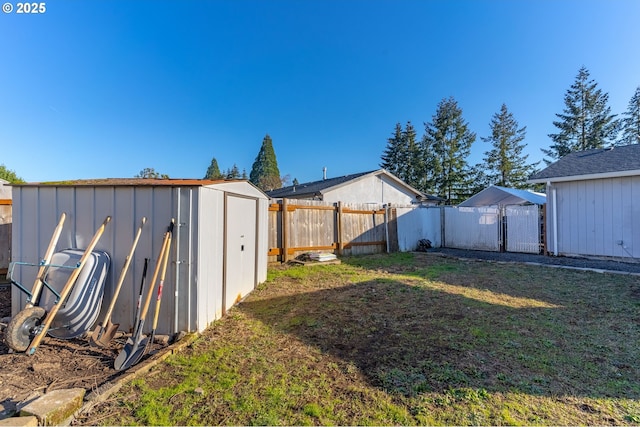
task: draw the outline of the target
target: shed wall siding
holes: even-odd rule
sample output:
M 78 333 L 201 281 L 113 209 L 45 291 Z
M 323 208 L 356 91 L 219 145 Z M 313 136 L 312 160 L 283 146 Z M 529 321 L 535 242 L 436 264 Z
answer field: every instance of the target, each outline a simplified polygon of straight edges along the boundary
M 549 188 L 549 195 L 555 188 L 557 195 L 558 254 L 563 255 L 581 255 L 640 258 L 640 176 L 555 183 Z M 549 227 L 548 237 L 549 249 L 553 251 L 553 200 L 551 196 L 547 215 Z
M 340 201 L 346 203 L 396 204 L 401 205 L 405 205 L 410 204 L 415 199 L 415 195 L 409 194 L 402 188 L 394 182 L 385 177 L 377 176 L 368 176 L 361 179 L 353 181 L 348 184 L 326 192 L 323 195 L 323 200 L 327 202 L 336 203 Z
M 38 264 L 47 246 L 60 215 L 65 212 L 67 216 L 56 250 L 86 247 L 96 230 L 109 214 L 112 218 L 95 248 L 107 252 L 112 256 L 110 269 L 106 284 L 102 311 L 99 316 L 101 320 L 112 297 L 115 286 L 126 257 L 129 252 L 142 217 L 146 216 L 147 220 L 112 315 L 112 323 L 120 323 L 120 330 L 128 330 L 132 328 L 144 262 L 144 258 L 150 258 L 145 294 L 149 288 L 152 274 L 164 235 L 171 218 L 176 216 L 176 198 L 171 187 L 18 187 L 14 188 L 14 200 L 18 211 L 14 219 L 13 248 L 13 260 Z M 176 271 L 175 266 L 176 241 L 173 241 L 158 327 L 158 333 L 173 333 L 173 318 Z M 18 279 L 29 288 L 35 279 L 36 268 L 23 268 L 18 274 Z M 14 315 L 25 305 L 26 297 L 14 288 L 12 295 L 12 310 Z M 186 295 L 189 286 L 184 279 L 180 285 L 187 287 L 179 292 Z M 150 309 L 152 314 L 156 297 L 154 293 Z M 186 329 L 187 324 L 179 324 L 179 329 Z

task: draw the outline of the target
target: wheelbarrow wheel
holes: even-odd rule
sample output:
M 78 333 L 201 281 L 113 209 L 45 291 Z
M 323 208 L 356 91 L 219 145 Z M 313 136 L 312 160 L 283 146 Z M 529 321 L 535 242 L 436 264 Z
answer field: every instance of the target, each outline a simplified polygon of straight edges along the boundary
M 41 323 L 46 313 L 45 309 L 38 306 L 34 306 L 25 309 L 19 312 L 11 321 L 7 326 L 5 333 L 5 343 L 11 348 L 16 351 L 22 352 L 26 351 L 36 333 L 36 329 Z

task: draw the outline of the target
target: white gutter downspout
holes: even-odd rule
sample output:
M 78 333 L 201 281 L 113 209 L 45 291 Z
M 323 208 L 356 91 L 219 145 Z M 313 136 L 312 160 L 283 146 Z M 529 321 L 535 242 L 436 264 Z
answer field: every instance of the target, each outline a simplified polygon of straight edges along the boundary
M 552 212 L 553 232 L 553 239 L 554 247 L 553 252 L 554 256 L 558 256 L 558 241 L 557 218 L 557 192 L 555 186 L 552 189 L 552 198 L 553 208 Z M 547 186 L 551 188 L 551 184 L 549 181 Z
M 191 310 L 192 300 L 192 267 L 193 263 L 192 259 L 193 253 L 192 247 L 193 243 L 193 223 L 194 219 L 193 204 L 193 189 L 189 188 L 189 198 L 188 225 L 187 232 L 188 232 L 187 255 L 187 328 L 187 332 L 191 332 L 193 331 L 191 323 L 192 314 Z M 195 288 L 196 296 L 197 298 L 197 285 Z M 196 321 L 196 325 L 195 329 L 197 329 L 197 319 Z M 201 190 L 199 190 L 199 194 L 201 194 Z M 197 316 L 197 309 L 196 314 Z
M 180 255 L 180 229 L 182 225 L 181 220 L 181 189 L 179 186 L 177 189 L 177 216 L 176 214 L 177 221 L 176 234 L 175 238 L 176 258 L 175 281 L 174 304 L 174 326 L 173 331 L 176 335 L 178 332 L 179 300 L 179 292 L 180 262 L 181 264 Z

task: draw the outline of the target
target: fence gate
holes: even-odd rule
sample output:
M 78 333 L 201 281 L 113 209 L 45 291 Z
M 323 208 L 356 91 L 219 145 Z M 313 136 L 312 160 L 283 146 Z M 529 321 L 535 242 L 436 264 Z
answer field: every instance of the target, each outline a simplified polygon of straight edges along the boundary
M 539 207 L 536 205 L 514 206 L 505 206 L 506 226 L 506 252 L 540 253 L 541 248 L 540 241 L 540 220 Z
M 500 213 L 498 207 L 446 207 L 444 210 L 444 234 L 443 238 L 444 242 L 443 246 L 453 248 L 492 251 L 500 251 Z

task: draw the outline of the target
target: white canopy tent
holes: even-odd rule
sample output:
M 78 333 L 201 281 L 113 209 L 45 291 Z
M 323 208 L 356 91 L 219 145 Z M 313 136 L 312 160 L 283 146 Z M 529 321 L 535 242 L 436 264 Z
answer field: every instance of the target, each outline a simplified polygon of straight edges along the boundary
M 500 206 L 529 204 L 542 205 L 546 203 L 546 194 L 526 190 L 509 188 L 493 185 L 476 194 L 458 205 L 460 207 Z

